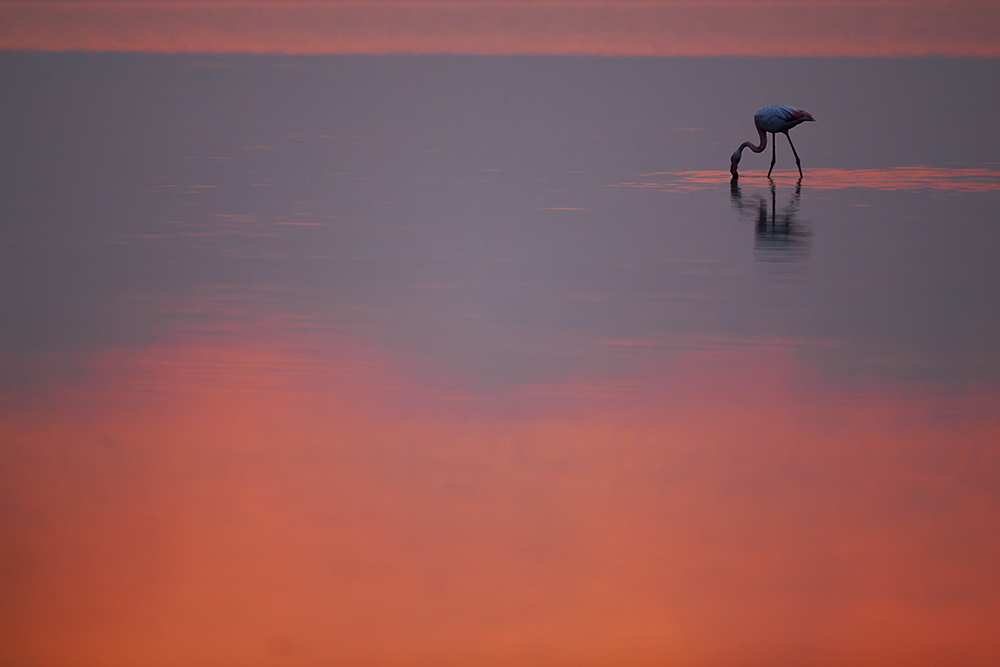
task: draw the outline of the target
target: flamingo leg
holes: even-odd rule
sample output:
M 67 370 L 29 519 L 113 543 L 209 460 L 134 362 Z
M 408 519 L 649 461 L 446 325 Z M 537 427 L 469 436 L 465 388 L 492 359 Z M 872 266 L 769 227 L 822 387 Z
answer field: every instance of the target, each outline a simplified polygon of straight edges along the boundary
M 800 160 L 795 148 L 787 132 L 785 132 L 786 137 L 788 140 L 793 152 L 800 176 L 800 180 L 803 177 Z
M 775 155 L 776 141 L 776 135 L 772 132 L 772 158 L 769 170 L 767 176 L 769 178 L 771 177 L 771 173 L 775 164 L 776 159 Z

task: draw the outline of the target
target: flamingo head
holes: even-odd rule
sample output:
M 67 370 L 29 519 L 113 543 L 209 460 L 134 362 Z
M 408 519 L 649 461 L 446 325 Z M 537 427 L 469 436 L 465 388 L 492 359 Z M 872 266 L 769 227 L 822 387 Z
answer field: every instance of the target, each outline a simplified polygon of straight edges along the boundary
M 733 177 L 738 177 L 738 165 L 741 159 L 742 153 L 742 147 L 734 152 L 731 157 L 731 167 L 730 171 Z

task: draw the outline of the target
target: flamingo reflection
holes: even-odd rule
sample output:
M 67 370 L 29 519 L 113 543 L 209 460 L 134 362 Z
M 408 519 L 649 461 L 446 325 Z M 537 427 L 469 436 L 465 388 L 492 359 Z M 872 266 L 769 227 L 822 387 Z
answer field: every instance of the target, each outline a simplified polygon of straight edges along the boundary
M 738 179 L 732 179 L 731 184 L 731 200 L 733 208 L 743 214 L 754 215 L 756 219 L 754 239 L 756 260 L 766 262 L 794 262 L 809 255 L 808 240 L 810 233 L 797 218 L 799 205 L 801 200 L 801 179 L 797 181 L 794 191 L 787 202 L 779 211 L 775 182 L 769 178 L 770 203 L 764 195 L 756 193 L 744 198 Z

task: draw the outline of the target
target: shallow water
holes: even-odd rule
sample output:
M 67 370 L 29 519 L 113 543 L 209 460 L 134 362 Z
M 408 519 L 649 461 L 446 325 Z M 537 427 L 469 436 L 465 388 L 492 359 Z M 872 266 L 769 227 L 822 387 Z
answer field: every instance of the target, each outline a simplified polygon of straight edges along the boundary
M 2 56 L 0 277 L 0 457 L 0 610 L 3 659 L 38 664 L 664 664 L 933 664 L 943 657 L 980 665 L 1000 655 L 990 621 L 1000 612 L 998 418 L 1000 132 L 990 112 L 1000 61 L 971 59 L 677 59 L 422 57 L 221 57 L 7 53 Z M 752 111 L 773 102 L 800 106 L 819 119 L 791 131 L 806 174 L 800 182 L 783 136 L 773 181 L 764 177 L 770 154 L 745 154 L 738 183 L 730 182 L 727 156 L 754 133 Z

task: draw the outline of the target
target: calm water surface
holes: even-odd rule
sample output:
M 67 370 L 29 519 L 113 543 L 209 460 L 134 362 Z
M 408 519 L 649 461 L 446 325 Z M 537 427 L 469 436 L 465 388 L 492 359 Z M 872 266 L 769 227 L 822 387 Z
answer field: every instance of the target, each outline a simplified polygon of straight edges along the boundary
M 1000 298 L 1000 133 L 993 100 L 1000 64 L 994 60 L 222 57 L 4 53 L 0 59 L 0 203 L 0 662 L 46 665 L 572 664 L 577 665 L 985 665 L 1000 657 L 994 622 L 1000 612 Z M 730 183 L 727 156 L 754 133 L 753 110 L 774 102 L 800 106 L 819 119 L 791 131 L 806 172 L 800 183 L 783 136 L 773 182 L 764 177 L 770 154 L 745 154 L 739 183 Z

